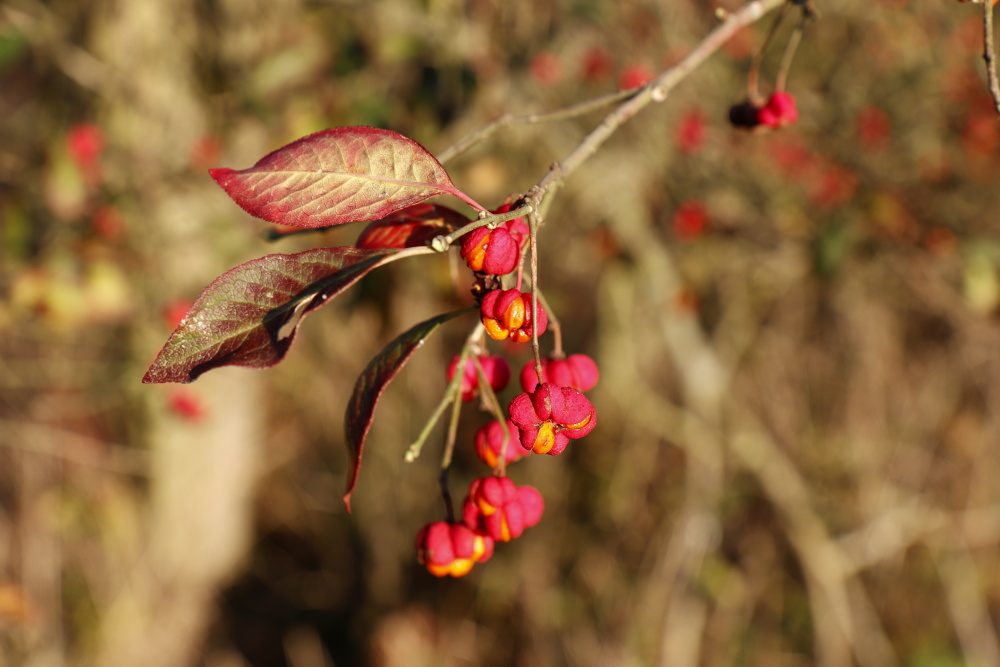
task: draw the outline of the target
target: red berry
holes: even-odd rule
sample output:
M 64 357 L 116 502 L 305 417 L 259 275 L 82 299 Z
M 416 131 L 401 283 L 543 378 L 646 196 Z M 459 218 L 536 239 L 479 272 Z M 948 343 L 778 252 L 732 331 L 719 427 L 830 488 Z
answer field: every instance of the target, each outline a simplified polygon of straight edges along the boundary
M 496 340 L 504 340 L 508 338 L 515 343 L 528 342 L 533 337 L 532 314 L 532 298 L 530 293 L 523 293 L 515 289 L 508 290 L 492 290 L 484 296 L 481 306 L 481 319 L 489 336 Z M 537 310 L 538 317 L 537 332 L 540 336 L 547 328 L 547 316 L 542 306 L 538 303 Z
M 101 129 L 95 125 L 87 123 L 82 123 L 72 127 L 67 136 L 67 149 L 72 160 L 81 169 L 88 170 L 94 167 L 98 158 L 104 147 L 104 135 Z
M 478 358 L 484 374 L 494 392 L 502 391 L 507 385 L 511 375 L 509 365 L 503 357 L 483 355 Z M 467 359 L 460 388 L 461 397 L 464 402 L 472 401 L 479 395 L 479 378 L 474 359 Z M 460 356 L 454 356 L 447 370 L 447 380 L 450 382 L 454 376 Z
M 542 359 L 542 382 L 550 382 L 561 387 L 572 387 L 583 392 L 589 391 L 595 386 L 599 378 L 599 372 L 596 364 L 589 356 L 581 354 L 574 354 L 564 359 Z M 533 361 L 529 361 L 523 368 L 520 374 L 520 382 L 522 389 L 526 392 L 532 392 L 539 384 Z
M 480 227 L 469 234 L 461 247 L 461 256 L 473 271 L 496 275 L 505 275 L 511 272 L 516 268 L 520 258 L 520 253 L 517 241 L 504 226 L 492 230 L 487 227 Z
M 544 502 L 539 492 L 531 487 L 518 487 L 507 477 L 484 477 L 473 481 L 463 505 L 463 522 L 474 532 L 485 536 L 495 541 L 507 542 L 520 536 L 526 528 L 533 526 L 539 521 L 544 509 Z
M 699 110 L 695 109 L 684 114 L 677 125 L 676 137 L 679 150 L 684 153 L 691 154 L 698 152 L 704 144 L 706 135 L 706 121 L 703 113 Z
M 485 535 L 476 533 L 464 524 L 454 524 L 441 521 L 426 525 L 419 531 L 416 542 L 418 559 L 435 576 L 441 577 L 449 575 L 455 577 L 463 576 L 469 572 L 475 563 L 487 561 L 493 552 L 493 540 Z
M 792 124 L 798 119 L 798 113 L 795 100 L 790 93 L 780 91 L 772 94 L 765 105 L 758 111 L 758 119 L 761 124 L 773 128 L 777 128 Z
M 673 231 L 678 238 L 686 241 L 693 240 L 701 236 L 707 226 L 708 218 L 706 208 L 698 201 L 688 201 L 680 205 L 675 212 L 672 223 Z
M 602 47 L 593 47 L 585 53 L 582 69 L 582 75 L 585 80 L 593 82 L 601 81 L 607 78 L 611 75 L 613 67 L 613 60 L 611 55 Z
M 655 73 L 648 67 L 644 65 L 629 65 L 624 68 L 619 75 L 618 84 L 618 88 L 622 90 L 626 90 L 642 86 L 654 79 Z
M 547 51 L 542 51 L 533 58 L 530 64 L 530 71 L 533 78 L 540 84 L 546 86 L 550 86 L 556 84 L 562 77 L 562 67 L 561 63 L 556 55 Z
M 519 394 L 511 402 L 508 408 L 509 417 L 518 428 L 522 447 L 539 454 L 559 454 L 565 449 L 569 440 L 581 438 L 591 432 L 596 425 L 596 411 L 588 399 L 577 389 L 557 386 L 550 383 L 542 383 L 533 392 Z
M 490 467 L 496 468 L 502 454 L 506 463 L 512 462 L 528 454 L 519 444 L 517 427 L 510 421 L 506 420 L 508 438 L 504 438 L 504 432 L 500 421 L 494 419 L 477 430 L 474 440 L 476 452 L 480 459 Z

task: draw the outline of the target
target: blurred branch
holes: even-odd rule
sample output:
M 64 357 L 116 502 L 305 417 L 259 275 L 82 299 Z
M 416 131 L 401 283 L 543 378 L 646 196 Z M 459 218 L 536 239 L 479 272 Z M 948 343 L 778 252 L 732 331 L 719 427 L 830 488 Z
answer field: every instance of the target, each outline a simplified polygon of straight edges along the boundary
M 490 137 L 498 131 L 511 125 L 526 124 L 533 124 L 565 120 L 589 113 L 626 99 L 636 94 L 636 89 L 619 91 L 575 104 L 562 109 L 549 112 L 516 115 L 507 113 L 468 135 L 455 144 L 440 153 L 436 158 L 442 163 L 449 161 Z
M 936 554 L 936 561 L 949 613 L 967 665 L 1000 665 L 1000 645 L 992 621 L 979 569 L 966 548 L 951 549 L 946 554 Z
M 149 463 L 147 454 L 139 450 L 76 433 L 72 431 L 49 425 L 8 419 L 0 419 L 0 430 L 10 437 L 0 440 L 0 446 L 45 455 L 71 463 L 91 467 L 113 473 L 141 476 L 147 475 Z
M 787 0 L 755 0 L 739 10 L 728 15 L 724 22 L 703 39 L 684 59 L 641 88 L 634 96 L 606 116 L 565 159 L 554 165 L 535 187 L 534 192 L 537 199 L 553 192 L 607 140 L 619 127 L 652 102 L 661 102 L 668 98 L 669 93 L 695 69 L 724 44 L 740 29 L 755 22 L 768 13 L 784 5 Z
M 92 91 L 101 91 L 105 89 L 110 80 L 111 70 L 107 65 L 85 50 L 68 42 L 58 16 L 42 3 L 34 1 L 25 1 L 26 9 L 5 5 L 0 8 L 4 18 L 29 40 L 34 47 L 49 56 L 68 77 L 82 87 Z
M 988 79 L 989 89 L 994 101 L 995 107 L 998 113 L 1000 113 L 1000 81 L 997 74 L 996 65 L 993 19 L 993 2 L 986 0 L 983 2 L 984 12 L 984 53 L 983 57 L 986 65 Z

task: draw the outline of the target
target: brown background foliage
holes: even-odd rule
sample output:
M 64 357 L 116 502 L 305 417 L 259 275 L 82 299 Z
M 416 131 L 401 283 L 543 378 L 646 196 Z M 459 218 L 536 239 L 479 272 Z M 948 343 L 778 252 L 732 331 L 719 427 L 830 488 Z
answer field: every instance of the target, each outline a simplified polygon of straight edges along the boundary
M 2 665 L 198 666 L 447 665 L 999 665 L 1000 369 L 997 121 L 982 81 L 979 13 L 974 6 L 900 0 L 823 2 L 789 74 L 802 119 L 782 132 L 750 135 L 727 127 L 726 110 L 744 97 L 748 56 L 769 20 L 740 35 L 671 95 L 627 125 L 560 190 L 541 235 L 541 280 L 563 324 L 568 349 L 594 355 L 603 377 L 592 395 L 601 425 L 559 458 L 530 458 L 511 469 L 517 483 L 537 485 L 548 503 L 541 523 L 462 580 L 434 580 L 414 560 L 413 537 L 423 523 L 442 518 L 436 483 L 440 435 L 413 465 L 401 459 L 444 389 L 444 367 L 464 338 L 463 324 L 450 324 L 420 351 L 380 403 L 351 516 L 340 503 L 347 463 L 342 438 L 343 406 L 362 364 L 402 329 L 454 306 L 453 267 L 445 257 L 393 264 L 311 318 L 286 362 L 267 372 L 221 369 L 182 389 L 138 383 L 170 329 L 163 314 L 235 264 L 263 254 L 352 242 L 357 226 L 275 244 L 206 177 L 207 166 L 245 167 L 281 144 L 324 127 L 363 124 L 394 128 L 437 152 L 503 112 L 546 111 L 610 91 L 626 65 L 661 69 L 677 61 L 713 27 L 712 6 L 692 1 L 338 0 L 11 0 L 0 7 L 0 657 Z M 556 124 L 512 127 L 448 165 L 458 186 L 489 206 L 531 186 L 600 119 L 595 115 Z M 94 171 L 74 167 L 66 141 L 81 123 L 99 127 L 106 144 Z M 455 495 L 481 470 L 469 438 L 483 417 L 467 406 L 453 478 Z M 695 240 L 677 233 L 673 214 L 691 200 L 706 207 L 709 229 Z M 679 148 L 678 128 L 691 113 L 703 121 L 704 142 L 692 151 Z M 598 47 L 609 60 L 607 75 L 585 77 L 583 62 Z M 788 25 L 765 61 L 765 83 L 772 80 Z

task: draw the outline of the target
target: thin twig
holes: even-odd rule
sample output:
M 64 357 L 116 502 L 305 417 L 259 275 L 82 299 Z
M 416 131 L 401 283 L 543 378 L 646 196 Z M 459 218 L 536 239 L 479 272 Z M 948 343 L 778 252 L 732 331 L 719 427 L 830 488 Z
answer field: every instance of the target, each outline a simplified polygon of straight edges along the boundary
M 750 69 L 747 80 L 747 87 L 748 101 L 755 105 L 761 104 L 763 99 L 759 91 L 759 82 L 764 53 L 773 39 L 788 7 L 786 3 L 779 11 L 771 25 L 766 36 L 760 45 L 755 51 L 752 57 Z M 783 88 L 777 88 L 779 91 Z
M 437 157 L 439 162 L 444 163 L 452 159 L 493 135 L 497 131 L 510 125 L 529 124 L 558 121 L 579 116 L 616 103 L 628 98 L 637 92 L 633 89 L 613 92 L 600 97 L 583 101 L 565 108 L 549 112 L 519 115 L 505 114 L 465 137 L 457 143 L 443 151 Z
M 538 318 L 539 301 L 538 296 L 538 265 L 537 230 L 541 223 L 537 213 L 532 213 L 529 217 L 530 270 L 531 278 L 531 312 L 532 334 L 532 347 L 537 377 L 541 382 L 542 374 L 542 369 L 539 343 Z
M 438 236 L 432 239 L 427 246 L 437 252 L 444 252 L 459 238 L 483 226 L 490 226 L 494 228 L 502 223 L 531 213 L 533 209 L 529 204 L 520 208 L 503 213 L 483 215 L 477 219 L 447 235 Z
M 474 358 L 478 381 L 483 401 L 500 424 L 505 438 L 502 446 L 495 471 L 500 476 L 505 476 L 507 445 L 510 439 L 510 433 L 506 421 L 506 416 L 499 401 L 492 387 L 478 358 Z
M 776 77 L 775 88 L 776 92 L 783 92 L 785 89 L 788 75 L 794 55 L 802 39 L 806 23 L 812 15 L 804 11 L 802 18 L 793 31 L 786 46 Z
M 786 0 L 755 0 L 736 12 L 730 14 L 728 19 L 716 28 L 693 50 L 681 61 L 638 90 L 635 95 L 609 113 L 564 160 L 552 166 L 536 187 L 539 198 L 553 193 L 563 181 L 585 162 L 620 126 L 652 102 L 662 102 L 676 86 L 733 36 L 740 29 L 758 20 L 767 13 L 785 4 Z

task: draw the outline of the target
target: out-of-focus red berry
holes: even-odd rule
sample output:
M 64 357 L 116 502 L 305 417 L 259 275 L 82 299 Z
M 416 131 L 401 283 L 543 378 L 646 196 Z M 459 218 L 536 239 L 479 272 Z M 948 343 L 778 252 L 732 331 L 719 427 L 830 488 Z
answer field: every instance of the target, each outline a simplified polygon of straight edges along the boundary
M 627 90 L 640 87 L 651 81 L 655 78 L 655 73 L 647 66 L 639 64 L 633 64 L 623 68 L 618 79 L 618 88 L 622 90 Z
M 795 98 L 790 93 L 779 91 L 772 94 L 765 105 L 758 111 L 758 119 L 760 124 L 773 128 L 783 127 L 793 123 L 799 118 Z
M 218 164 L 221 152 L 221 144 L 218 138 L 211 135 L 204 135 L 195 140 L 190 149 L 189 154 L 189 160 L 192 168 L 200 170 L 210 168 Z
M 481 319 L 489 336 L 496 340 L 509 339 L 517 344 L 531 340 L 535 327 L 532 326 L 532 298 L 530 293 L 523 293 L 515 289 L 508 290 L 492 290 L 484 296 L 481 306 Z M 540 302 L 537 307 L 537 335 L 543 334 L 547 327 L 547 316 Z
M 582 67 L 582 76 L 586 81 L 593 82 L 597 82 L 605 80 L 612 74 L 613 66 L 613 59 L 609 52 L 602 47 L 596 46 L 588 50 L 584 56 Z
M 493 540 L 487 535 L 477 534 L 466 525 L 441 521 L 426 525 L 418 533 L 416 542 L 418 561 L 426 567 L 431 574 L 440 577 L 446 576 L 459 577 L 468 573 L 476 562 L 485 562 L 491 557 L 493 550 Z
M 502 356 L 483 356 L 477 357 L 484 374 L 494 392 L 502 391 L 509 383 L 511 372 L 507 362 Z M 474 359 L 467 359 L 460 387 L 461 397 L 464 402 L 473 401 L 479 394 L 479 378 Z M 447 379 L 450 383 L 454 376 L 460 356 L 454 356 L 447 370 Z
M 533 392 L 539 384 L 549 382 L 561 387 L 571 387 L 583 392 L 589 391 L 595 386 L 599 378 L 599 372 L 596 364 L 589 356 L 582 354 L 573 354 L 564 359 L 542 359 L 542 379 L 539 383 L 533 360 L 529 360 L 522 369 L 520 376 L 520 382 L 522 389 L 526 392 Z
M 697 108 L 683 114 L 677 126 L 676 135 L 677 144 L 680 151 L 687 154 L 697 153 L 704 145 L 706 137 L 706 120 L 703 112 Z
M 121 238 L 124 233 L 125 224 L 122 216 L 118 209 L 110 205 L 105 205 L 96 210 L 91 220 L 91 227 L 95 233 L 109 240 L 116 240 Z
M 976 114 L 969 116 L 962 133 L 961 142 L 964 151 L 968 157 L 978 157 L 995 154 L 998 144 L 998 132 L 996 114 Z
M 184 299 L 177 299 L 167 304 L 163 312 L 164 322 L 168 330 L 172 331 L 179 327 L 181 323 L 194 304 L 192 301 Z
M 196 422 L 200 421 L 206 417 L 208 413 L 207 409 L 201 399 L 189 389 L 182 387 L 175 387 L 171 391 L 168 397 L 168 406 L 169 410 L 186 421 L 192 422 Z
M 529 66 L 530 72 L 535 81 L 544 86 L 550 86 L 554 85 L 560 81 L 562 77 L 562 65 L 558 57 L 550 51 L 542 51 L 535 55 Z
M 699 238 L 704 232 L 708 223 L 708 214 L 703 204 L 697 201 L 688 201 L 681 204 L 675 211 L 672 221 L 672 226 L 674 233 L 680 240 L 689 241 Z
M 860 111 L 856 118 L 856 127 L 859 138 L 867 149 L 879 150 L 885 148 L 889 143 L 891 132 L 891 123 L 887 113 L 879 107 L 869 107 Z
M 533 392 L 519 394 L 511 402 L 508 408 L 509 418 L 518 427 L 521 446 L 539 454 L 559 454 L 565 449 L 569 440 L 581 438 L 591 432 L 596 425 L 596 411 L 588 399 L 577 389 L 557 386 L 550 383 L 542 383 Z
M 103 131 L 95 125 L 88 123 L 83 123 L 72 126 L 67 135 L 67 149 L 70 157 L 77 166 L 83 170 L 91 169 L 96 165 L 97 159 L 103 150 L 105 143 Z
M 519 444 L 519 433 L 516 426 L 508 420 L 506 422 L 508 438 L 505 438 L 502 423 L 497 420 L 493 420 L 478 429 L 474 439 L 475 449 L 479 458 L 491 468 L 496 468 L 502 455 L 506 463 L 510 463 L 523 457 L 528 454 Z

